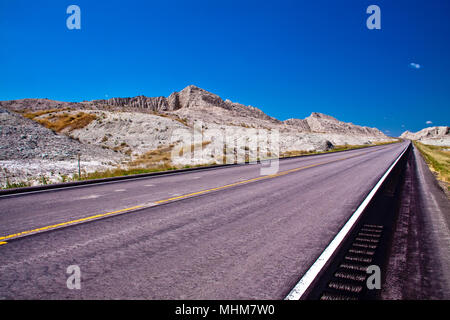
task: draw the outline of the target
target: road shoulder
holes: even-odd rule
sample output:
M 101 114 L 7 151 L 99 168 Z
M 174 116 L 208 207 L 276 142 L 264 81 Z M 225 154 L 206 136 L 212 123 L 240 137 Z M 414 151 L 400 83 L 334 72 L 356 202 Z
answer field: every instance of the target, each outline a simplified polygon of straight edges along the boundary
M 408 160 L 404 185 L 399 215 L 397 221 L 389 262 L 387 268 L 385 284 L 381 295 L 382 299 L 450 299 L 450 205 L 448 199 L 420 154 L 415 147 Z

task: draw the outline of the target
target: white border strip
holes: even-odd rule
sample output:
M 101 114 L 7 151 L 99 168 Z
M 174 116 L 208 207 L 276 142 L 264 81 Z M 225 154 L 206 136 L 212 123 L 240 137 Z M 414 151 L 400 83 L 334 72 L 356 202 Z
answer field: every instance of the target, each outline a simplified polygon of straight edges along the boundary
M 343 241 L 366 208 L 374 196 L 394 167 L 409 147 L 409 143 L 397 158 L 396 160 L 389 168 L 364 200 L 335 237 L 326 248 L 286 297 L 285 300 L 300 300 L 303 296 L 314 280 L 318 275 Z

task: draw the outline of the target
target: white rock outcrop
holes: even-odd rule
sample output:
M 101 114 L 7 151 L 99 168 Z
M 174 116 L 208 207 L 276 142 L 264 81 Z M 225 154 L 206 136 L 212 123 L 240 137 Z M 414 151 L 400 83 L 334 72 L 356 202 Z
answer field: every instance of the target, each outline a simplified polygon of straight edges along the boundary
M 413 132 L 407 131 L 403 132 L 400 138 L 413 140 L 417 140 L 425 144 L 433 145 L 446 146 L 450 146 L 450 127 L 446 126 L 437 126 L 425 128 L 417 132 Z

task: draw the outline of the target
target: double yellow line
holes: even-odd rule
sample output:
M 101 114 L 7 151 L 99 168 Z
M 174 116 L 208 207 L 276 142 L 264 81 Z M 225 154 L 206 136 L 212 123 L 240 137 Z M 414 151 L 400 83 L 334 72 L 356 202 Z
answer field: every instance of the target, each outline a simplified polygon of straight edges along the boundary
M 128 213 L 135 210 L 146 208 L 165 203 L 199 195 L 232 187 L 256 181 L 273 178 L 321 165 L 352 158 L 369 152 L 364 152 L 356 155 L 332 160 L 284 171 L 274 174 L 241 181 L 234 183 L 214 188 L 202 190 L 200 191 L 174 197 L 166 199 L 155 201 L 150 204 L 139 205 L 119 210 L 96 215 L 60 223 L 21 232 L 0 237 L 0 245 L 6 244 L 5 240 L 10 240 L 24 236 L 51 230 L 69 226 L 81 223 L 99 219 L 112 215 Z

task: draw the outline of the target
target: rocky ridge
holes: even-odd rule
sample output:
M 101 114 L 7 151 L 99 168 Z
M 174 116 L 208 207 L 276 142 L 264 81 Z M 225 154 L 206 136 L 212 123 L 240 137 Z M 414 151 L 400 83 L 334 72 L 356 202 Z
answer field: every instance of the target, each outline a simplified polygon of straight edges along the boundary
M 437 126 L 425 128 L 417 132 L 413 132 L 407 131 L 403 132 L 400 138 L 413 140 L 417 140 L 425 144 L 444 146 L 450 146 L 450 127 L 446 126 Z
M 0 167 L 9 171 L 9 179 L 20 181 L 41 175 L 48 175 L 54 167 L 64 175 L 76 172 L 76 155 L 81 152 L 86 172 L 107 169 L 127 162 L 134 161 L 154 150 L 170 150 L 176 145 L 182 144 L 190 150 L 195 141 L 183 138 L 195 132 L 199 133 L 203 142 L 201 151 L 195 157 L 170 159 L 173 165 L 179 166 L 214 163 L 221 159 L 213 154 L 224 149 L 224 141 L 243 141 L 247 143 L 255 133 L 259 144 L 265 139 L 265 135 L 275 132 L 279 134 L 277 149 L 269 152 L 283 153 L 294 151 L 321 151 L 331 149 L 338 145 L 355 145 L 370 144 L 392 140 L 377 129 L 360 126 L 340 121 L 330 116 L 314 112 L 305 119 L 292 119 L 281 121 L 267 115 L 260 109 L 225 100 L 214 94 L 192 85 L 167 97 L 151 97 L 139 96 L 131 98 L 117 98 L 78 102 L 63 102 L 46 99 L 26 99 L 7 101 L 0 101 L 1 118 Z M 37 123 L 48 123 L 58 119 L 64 119 L 76 116 L 79 111 L 94 115 L 95 120 L 83 127 L 72 130 L 66 129 L 56 133 Z M 255 151 L 245 149 L 249 156 L 259 156 Z M 32 112 L 39 114 L 33 115 L 32 120 L 23 117 Z M 242 152 L 237 148 L 230 148 L 231 152 L 235 154 Z M 0 176 L 0 183 L 4 184 L 5 179 Z

